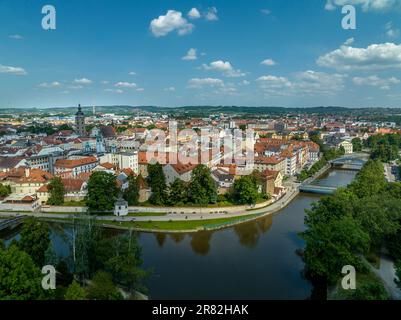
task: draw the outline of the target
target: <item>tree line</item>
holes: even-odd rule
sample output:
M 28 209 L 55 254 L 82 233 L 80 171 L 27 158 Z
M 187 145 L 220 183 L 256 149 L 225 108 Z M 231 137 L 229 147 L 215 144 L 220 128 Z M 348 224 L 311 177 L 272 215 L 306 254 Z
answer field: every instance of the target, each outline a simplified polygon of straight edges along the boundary
M 377 160 L 369 160 L 358 174 L 355 179 L 348 187 L 339 189 L 333 196 L 323 198 L 318 202 L 313 204 L 311 210 L 307 210 L 305 221 L 307 228 L 301 235 L 307 243 L 303 255 L 307 273 L 313 279 L 319 279 L 330 285 L 335 284 L 341 276 L 342 267 L 346 265 L 353 265 L 360 276 L 369 274 L 369 268 L 362 257 L 370 257 L 379 255 L 382 247 L 386 247 L 390 252 L 394 260 L 401 266 L 401 183 L 387 183 L 384 174 L 384 168 L 381 162 Z M 357 290 L 352 290 L 347 293 L 347 299 L 387 299 L 387 295 L 381 283 L 377 281 L 358 285 Z
M 134 298 L 137 290 L 145 291 L 142 281 L 149 273 L 141 269 L 142 261 L 141 257 L 142 253 L 135 234 L 126 234 L 110 237 L 106 237 L 103 231 L 94 225 L 89 216 L 83 216 L 76 220 L 69 235 L 63 233 L 70 245 L 70 253 L 67 258 L 63 258 L 54 251 L 50 238 L 50 232 L 48 224 L 32 219 L 24 222 L 20 234 L 20 240 L 14 240 L 8 245 L 0 241 L 0 300 L 117 300 L 124 299 L 122 288 L 129 297 Z M 44 290 L 41 285 L 44 276 L 41 272 L 43 265 L 53 265 L 57 270 L 55 290 Z

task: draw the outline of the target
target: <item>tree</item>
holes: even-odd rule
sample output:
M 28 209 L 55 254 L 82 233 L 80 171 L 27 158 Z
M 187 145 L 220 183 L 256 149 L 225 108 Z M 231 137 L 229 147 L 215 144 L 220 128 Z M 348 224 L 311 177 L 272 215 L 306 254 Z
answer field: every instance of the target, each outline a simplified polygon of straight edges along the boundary
M 141 257 L 142 251 L 138 243 L 135 235 L 130 234 L 128 235 L 122 235 L 111 238 L 113 239 L 98 237 L 93 248 L 91 259 L 93 270 L 105 270 L 110 273 L 114 282 L 120 285 L 124 286 L 130 290 L 137 289 L 143 289 L 141 282 L 143 278 L 147 276 L 147 272 L 141 269 L 142 261 Z
M 11 245 L 8 249 L 0 248 L 0 300 L 38 300 L 45 299 L 50 297 L 50 293 L 42 289 L 41 285 L 42 277 L 41 271 L 30 256 L 25 252 L 21 251 L 17 246 Z
M 129 184 L 128 188 L 124 190 L 123 197 L 128 203 L 131 206 L 138 205 L 139 201 L 139 192 L 140 188 L 139 187 L 138 180 L 135 176 L 131 175 L 128 178 L 128 184 Z
M 112 211 L 119 192 L 116 182 L 116 179 L 114 175 L 106 172 L 98 171 L 100 172 L 94 172 L 90 177 L 87 188 L 88 193 L 85 198 L 86 204 L 90 212 L 97 212 Z
M 64 201 L 65 188 L 60 177 L 55 177 L 50 180 L 50 181 L 48 185 L 49 196 L 48 203 L 50 205 L 61 205 L 65 202 Z
M 217 188 L 215 183 L 211 175 L 210 170 L 207 166 L 203 165 L 199 165 L 193 170 L 189 189 L 189 193 L 190 201 L 195 204 L 200 205 L 206 205 L 217 202 Z
M 169 190 L 169 195 L 168 199 L 169 205 L 175 206 L 176 205 L 181 205 L 185 204 L 188 200 L 188 188 L 185 182 L 180 179 L 177 179 L 170 185 Z
M 6 197 L 10 195 L 11 193 L 11 189 L 10 185 L 6 185 L 0 184 L 0 197 Z
M 95 300 L 122 300 L 123 296 L 112 282 L 112 277 L 108 272 L 98 271 L 95 275 L 91 281 L 91 283 L 88 289 L 88 298 Z
M 312 225 L 307 223 L 308 230 L 301 234 L 306 242 L 306 246 L 304 254 L 304 260 L 307 266 L 307 269 L 312 276 L 326 278 L 329 282 L 334 283 L 341 274 L 342 267 L 346 265 L 353 265 L 359 271 L 363 270 L 363 264 L 361 260 L 355 253 L 362 253 L 367 251 L 369 246 L 369 236 L 362 230 L 360 226 L 352 217 L 344 216 L 345 217 L 332 219 L 327 222 L 318 222 Z
M 362 142 L 360 138 L 354 138 L 353 140 L 352 138 L 353 150 L 354 152 L 358 152 L 362 151 L 363 146 Z
M 152 193 L 149 199 L 150 202 L 155 205 L 162 205 L 166 203 L 167 195 L 167 188 L 166 181 L 162 166 L 158 161 L 156 164 L 149 164 L 147 170 L 148 168 L 148 183 L 151 188 Z
M 67 300 L 87 300 L 87 295 L 85 289 L 84 289 L 74 280 L 67 289 L 67 290 L 64 297 L 66 301 Z
M 24 251 L 31 256 L 36 265 L 42 268 L 45 262 L 45 254 L 50 245 L 49 229 L 47 224 L 43 223 L 39 221 L 34 218 L 32 218 L 25 221 L 22 227 L 20 234 L 20 239 L 18 243 L 19 248 Z
M 244 176 L 237 180 L 233 183 L 232 197 L 234 202 L 241 205 L 246 204 L 255 204 L 259 197 L 258 188 L 255 182 L 251 176 Z

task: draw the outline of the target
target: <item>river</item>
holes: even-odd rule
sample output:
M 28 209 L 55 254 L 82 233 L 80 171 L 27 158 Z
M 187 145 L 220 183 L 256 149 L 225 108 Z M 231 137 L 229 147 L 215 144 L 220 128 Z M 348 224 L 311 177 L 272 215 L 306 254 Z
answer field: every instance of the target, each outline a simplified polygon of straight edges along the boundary
M 301 194 L 284 209 L 273 216 L 264 217 L 254 221 L 222 230 L 209 232 L 201 232 L 193 234 L 161 234 L 139 233 L 139 241 L 143 249 L 144 267 L 152 270 L 152 274 L 146 282 L 150 299 L 307 299 L 312 295 L 313 285 L 301 275 L 304 265 L 296 251 L 304 247 L 304 243 L 298 234 L 305 230 L 304 222 L 305 212 L 319 197 L 311 195 Z M 353 180 L 356 171 L 332 170 L 316 180 L 316 184 L 327 186 L 345 186 Z M 56 250 L 63 255 L 68 255 L 68 246 L 58 233 L 52 231 L 52 240 Z

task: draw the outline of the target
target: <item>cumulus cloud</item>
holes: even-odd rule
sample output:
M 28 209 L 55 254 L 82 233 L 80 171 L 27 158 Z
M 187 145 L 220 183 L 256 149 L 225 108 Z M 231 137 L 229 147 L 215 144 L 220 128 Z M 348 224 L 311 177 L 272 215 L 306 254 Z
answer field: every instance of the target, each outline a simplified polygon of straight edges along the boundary
M 135 88 L 138 86 L 134 83 L 124 82 L 119 82 L 115 84 L 115 87 L 126 88 Z
M 349 5 L 360 6 L 364 12 L 371 11 L 385 11 L 397 7 L 401 7 L 401 0 L 327 0 L 325 7 L 326 10 L 334 10 L 338 7 L 343 7 L 341 6 Z
M 344 43 L 345 46 L 349 46 L 353 44 L 355 40 L 352 36 L 351 38 L 347 39 Z
M 187 61 L 192 60 L 196 60 L 197 58 L 197 50 L 193 48 L 192 48 L 188 50 L 187 54 L 183 57 L 182 56 L 182 60 L 186 60 Z
M 264 8 L 266 9 L 261 9 L 261 13 L 265 15 L 270 15 L 271 14 L 271 10 Z
M 397 45 L 393 43 L 385 43 L 381 44 L 373 44 L 365 48 L 356 48 L 348 46 L 341 46 L 340 48 L 318 58 L 317 63 L 319 66 L 338 69 L 339 70 L 371 70 L 380 69 L 401 68 L 401 45 Z
M 344 75 L 336 74 L 329 74 L 322 72 L 317 72 L 310 70 L 302 72 L 298 72 L 290 79 L 280 76 L 266 75 L 258 78 L 257 81 L 261 89 L 267 93 L 273 95 L 320 95 L 322 94 L 329 95 L 344 89 Z
M 108 92 L 120 94 L 124 92 L 123 90 L 119 89 L 111 89 L 109 88 L 104 90 L 107 92 Z
M 272 66 L 276 65 L 276 62 L 274 60 L 270 59 L 266 59 L 262 61 L 261 64 L 267 66 Z
M 38 85 L 39 87 L 44 88 L 57 88 L 61 87 L 61 83 L 57 81 L 56 81 L 49 83 L 45 82 Z
M 227 77 L 240 77 L 245 76 L 245 73 L 238 69 L 236 69 L 232 66 L 230 62 L 226 61 L 219 60 L 217 61 L 212 62 L 209 64 L 203 64 L 202 67 L 206 70 L 221 72 Z
M 378 87 L 383 90 L 389 90 L 392 85 L 395 85 L 400 83 L 401 81 L 398 79 L 394 77 L 388 78 L 381 78 L 376 75 L 371 75 L 373 76 L 361 77 L 355 77 L 352 79 L 354 84 L 361 86 L 367 86 Z
M 136 72 L 132 71 L 131 70 L 128 74 L 133 76 L 137 74 Z
M 187 14 L 190 19 L 197 19 L 201 18 L 201 15 L 197 8 L 193 8 L 187 13 L 189 14 Z
M 220 87 L 224 86 L 224 81 L 220 79 L 212 78 L 193 78 L 188 81 L 188 87 L 193 88 L 213 87 Z
M 171 32 L 175 31 L 180 35 L 185 35 L 189 33 L 194 29 L 194 25 L 188 22 L 183 16 L 181 12 L 173 10 L 168 10 L 165 15 L 161 15 L 157 18 L 152 20 L 150 24 L 150 29 L 154 36 L 159 37 L 165 36 Z
M 82 85 L 87 85 L 92 84 L 92 80 L 86 78 L 82 78 L 80 79 L 75 79 L 74 82 L 75 84 Z
M 27 73 L 24 68 L 18 67 L 9 66 L 1 65 L 0 63 L 0 74 L 4 74 L 19 75 L 27 75 Z
M 218 20 L 218 16 L 217 15 L 218 11 L 217 11 L 216 7 L 211 7 L 211 9 L 210 7 L 205 15 L 205 19 L 209 21 L 216 21 Z
M 175 87 L 171 86 L 169 87 L 164 89 L 164 91 L 171 92 L 175 92 L 176 91 Z

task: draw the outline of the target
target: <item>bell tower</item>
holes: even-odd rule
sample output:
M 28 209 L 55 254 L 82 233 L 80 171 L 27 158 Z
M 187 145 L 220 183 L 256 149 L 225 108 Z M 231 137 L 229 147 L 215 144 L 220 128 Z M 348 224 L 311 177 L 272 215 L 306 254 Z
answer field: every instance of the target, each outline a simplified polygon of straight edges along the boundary
M 76 129 L 76 133 L 80 136 L 84 136 L 86 135 L 85 128 L 85 116 L 83 112 L 80 103 L 78 106 L 78 110 L 75 116 Z

